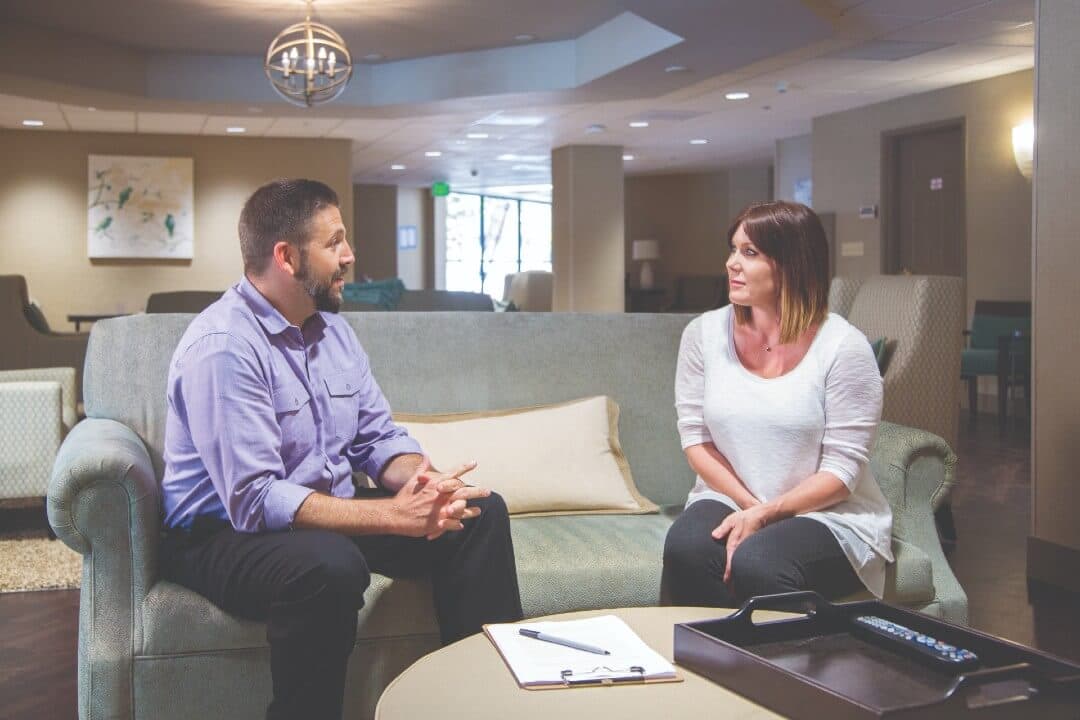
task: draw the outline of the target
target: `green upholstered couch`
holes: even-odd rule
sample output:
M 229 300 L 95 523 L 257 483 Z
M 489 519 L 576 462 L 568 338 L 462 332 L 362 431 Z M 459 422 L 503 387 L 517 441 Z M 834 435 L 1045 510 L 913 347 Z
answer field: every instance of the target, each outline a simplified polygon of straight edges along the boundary
M 58 536 L 84 556 L 79 647 L 79 712 L 81 718 L 260 718 L 271 693 L 265 626 L 232 618 L 198 595 L 158 578 L 159 504 L 167 365 L 191 315 L 140 315 L 98 322 L 93 329 L 86 369 L 86 420 L 78 424 L 60 449 L 49 491 L 49 518 Z M 511 521 L 524 609 L 529 616 L 577 609 L 658 604 L 663 538 L 694 480 L 679 447 L 673 403 L 673 380 L 680 335 L 691 315 L 610 315 L 464 312 L 460 313 L 346 313 L 369 355 L 378 380 L 397 411 L 444 412 L 524 406 L 600 394 L 613 396 L 621 407 L 620 436 L 639 489 L 667 510 L 657 515 L 531 517 Z M 961 622 L 966 619 L 966 600 L 941 554 L 931 514 L 951 484 L 956 457 L 939 437 L 913 429 L 883 424 L 872 457 L 873 469 L 895 511 L 897 564 L 889 570 L 888 597 L 916 609 Z M 347 718 L 369 718 L 383 688 L 405 667 L 438 645 L 427 583 L 376 578 L 368 591 L 349 668 Z

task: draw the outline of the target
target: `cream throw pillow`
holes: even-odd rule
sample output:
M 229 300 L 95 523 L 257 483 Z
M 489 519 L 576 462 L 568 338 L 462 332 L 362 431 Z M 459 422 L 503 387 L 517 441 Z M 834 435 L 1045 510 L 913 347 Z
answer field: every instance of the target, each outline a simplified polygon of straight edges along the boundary
M 658 507 L 637 491 L 618 439 L 618 405 L 608 397 L 598 396 L 556 404 L 506 410 L 437 415 L 395 414 L 395 421 L 412 435 L 440 470 L 449 470 L 469 460 L 476 460 L 479 466 L 463 478 L 466 482 L 494 490 L 504 498 L 512 515 L 537 515 L 616 513 L 628 514 L 654 512 Z

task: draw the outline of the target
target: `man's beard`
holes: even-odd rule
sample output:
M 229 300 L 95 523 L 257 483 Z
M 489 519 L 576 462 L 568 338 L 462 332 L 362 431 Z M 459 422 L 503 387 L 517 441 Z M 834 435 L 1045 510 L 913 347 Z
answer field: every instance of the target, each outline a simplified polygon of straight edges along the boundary
M 301 252 L 300 265 L 296 274 L 296 279 L 302 283 L 305 290 L 315 301 L 316 311 L 339 313 L 342 303 L 342 295 L 334 292 L 334 281 L 344 278 L 347 269 L 340 269 L 324 281 L 314 276 L 309 265 L 306 252 Z

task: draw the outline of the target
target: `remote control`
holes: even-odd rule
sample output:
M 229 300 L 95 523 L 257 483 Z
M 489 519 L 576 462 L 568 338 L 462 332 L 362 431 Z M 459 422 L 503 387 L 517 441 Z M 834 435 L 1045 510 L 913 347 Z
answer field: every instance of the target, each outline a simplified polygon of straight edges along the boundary
M 856 627 L 889 642 L 893 648 L 930 660 L 937 668 L 951 671 L 970 669 L 978 664 L 978 658 L 975 653 L 965 649 L 955 647 L 929 636 L 877 616 L 865 615 L 854 617 L 852 621 Z

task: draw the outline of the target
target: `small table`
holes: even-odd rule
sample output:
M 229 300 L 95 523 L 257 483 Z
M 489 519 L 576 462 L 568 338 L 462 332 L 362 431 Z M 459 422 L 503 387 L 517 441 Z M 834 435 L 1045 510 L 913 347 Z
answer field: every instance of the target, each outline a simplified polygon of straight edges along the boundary
M 124 316 L 130 313 L 113 313 L 111 314 L 70 314 L 66 316 L 68 321 L 74 323 L 76 332 L 80 331 L 81 323 L 90 323 L 101 320 Z
M 704 717 L 722 717 L 726 720 L 764 720 L 782 717 L 680 666 L 675 666 L 684 682 L 547 690 L 521 690 L 508 667 L 482 632 L 434 652 L 418 660 L 388 686 L 380 698 L 375 713 L 376 720 L 416 720 L 447 717 L 467 717 L 471 720 L 570 720 L 578 718 L 608 718 L 612 720 L 656 720 L 660 718 L 682 718 L 698 720 Z M 577 612 L 530 619 L 536 621 L 577 619 L 611 613 L 624 620 L 647 644 L 670 661 L 673 657 L 673 630 L 675 623 L 723 617 L 731 613 L 728 609 L 672 607 L 653 607 Z M 790 617 L 787 613 L 758 611 L 754 621 Z
M 656 313 L 663 312 L 665 304 L 666 292 L 663 288 L 630 288 L 626 290 L 627 304 L 627 311 L 633 313 Z

